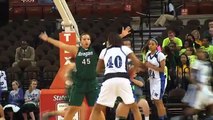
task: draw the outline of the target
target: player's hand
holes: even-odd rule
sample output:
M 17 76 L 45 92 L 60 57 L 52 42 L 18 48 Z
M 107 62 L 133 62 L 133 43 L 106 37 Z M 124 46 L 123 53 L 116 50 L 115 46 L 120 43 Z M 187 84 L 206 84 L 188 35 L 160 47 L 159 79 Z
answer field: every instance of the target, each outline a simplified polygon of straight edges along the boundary
M 127 28 L 122 27 L 122 30 L 121 37 L 124 37 L 131 33 L 130 29 L 131 31 L 131 27 L 129 26 L 125 27 Z
M 47 32 L 41 32 L 39 36 L 40 39 L 44 41 L 47 41 L 48 37 L 49 36 L 45 33 Z

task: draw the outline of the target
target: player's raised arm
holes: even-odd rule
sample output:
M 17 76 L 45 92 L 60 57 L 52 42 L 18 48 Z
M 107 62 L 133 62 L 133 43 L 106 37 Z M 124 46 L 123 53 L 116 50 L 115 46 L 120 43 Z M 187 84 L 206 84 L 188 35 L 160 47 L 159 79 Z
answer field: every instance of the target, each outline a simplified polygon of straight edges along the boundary
M 131 32 L 131 27 L 129 26 L 125 27 L 127 28 L 122 27 L 122 31 L 120 35 L 118 35 L 122 38 L 130 34 Z
M 77 54 L 78 48 L 77 46 L 73 45 L 68 45 L 60 41 L 50 37 L 45 33 L 47 32 L 42 32 L 41 34 L 40 32 L 39 38 L 44 41 L 50 43 L 55 46 L 59 48 L 63 49 L 72 53 L 75 55 Z

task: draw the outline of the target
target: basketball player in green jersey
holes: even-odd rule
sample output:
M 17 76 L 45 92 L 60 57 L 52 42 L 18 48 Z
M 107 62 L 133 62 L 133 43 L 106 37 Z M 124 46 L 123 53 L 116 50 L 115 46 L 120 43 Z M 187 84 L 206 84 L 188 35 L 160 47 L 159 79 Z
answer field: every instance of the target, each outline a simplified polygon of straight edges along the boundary
M 98 96 L 98 91 L 99 93 L 98 86 L 98 82 L 96 79 L 96 67 L 98 59 L 99 53 L 100 53 L 102 49 L 98 49 L 102 47 L 100 46 L 92 47 L 91 44 L 91 38 L 89 34 L 85 33 L 81 35 L 80 40 L 81 45 L 82 46 L 78 47 L 74 45 L 68 45 L 61 42 L 50 37 L 44 32 L 39 35 L 40 39 L 44 41 L 48 42 L 61 49 L 63 49 L 70 52 L 70 53 L 74 54 L 76 61 L 76 71 L 72 73 L 72 81 L 73 79 L 72 91 L 70 95 L 68 95 L 69 97 L 69 106 L 66 113 L 65 112 L 64 120 L 72 120 L 76 112 L 79 111 L 83 102 L 84 97 L 86 98 L 88 105 L 91 110 L 94 105 Z M 121 32 L 120 37 L 124 37 L 130 33 L 130 27 L 126 27 L 128 28 L 122 29 L 122 34 Z

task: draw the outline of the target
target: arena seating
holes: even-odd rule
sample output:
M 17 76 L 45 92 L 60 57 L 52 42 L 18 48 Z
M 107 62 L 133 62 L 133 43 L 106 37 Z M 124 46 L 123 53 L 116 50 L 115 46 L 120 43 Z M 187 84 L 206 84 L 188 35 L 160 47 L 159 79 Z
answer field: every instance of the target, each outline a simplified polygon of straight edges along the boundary
M 125 0 L 79 0 L 67 0 L 68 6 L 70 9 L 73 15 L 83 17 L 88 17 L 92 15 L 95 15 L 99 17 L 103 17 L 105 15 L 112 17 L 115 17 L 120 14 L 127 10 L 125 8 L 127 4 L 130 8 L 130 11 L 128 11 L 132 16 L 136 16 L 136 11 L 138 11 L 142 12 L 146 4 L 146 0 L 133 0 L 131 1 Z M 39 18 L 47 19 L 56 18 L 60 18 L 58 11 L 57 11 L 52 3 L 50 4 L 42 4 L 42 5 L 36 2 L 20 2 L 20 0 L 14 0 L 10 2 L 10 10 L 11 8 L 10 14 L 10 18 L 12 19 L 18 17 L 22 19 Z

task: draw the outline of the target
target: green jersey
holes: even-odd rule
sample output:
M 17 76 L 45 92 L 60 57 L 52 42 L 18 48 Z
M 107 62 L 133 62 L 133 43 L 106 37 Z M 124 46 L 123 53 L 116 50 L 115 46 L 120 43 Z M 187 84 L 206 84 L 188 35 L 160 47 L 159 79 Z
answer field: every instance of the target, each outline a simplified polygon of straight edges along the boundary
M 92 47 L 90 47 L 87 49 L 85 49 L 81 47 L 80 46 L 76 57 L 76 70 L 77 68 L 76 76 L 77 80 L 95 80 L 96 78 L 96 67 L 98 59 L 98 56 L 95 51 Z

